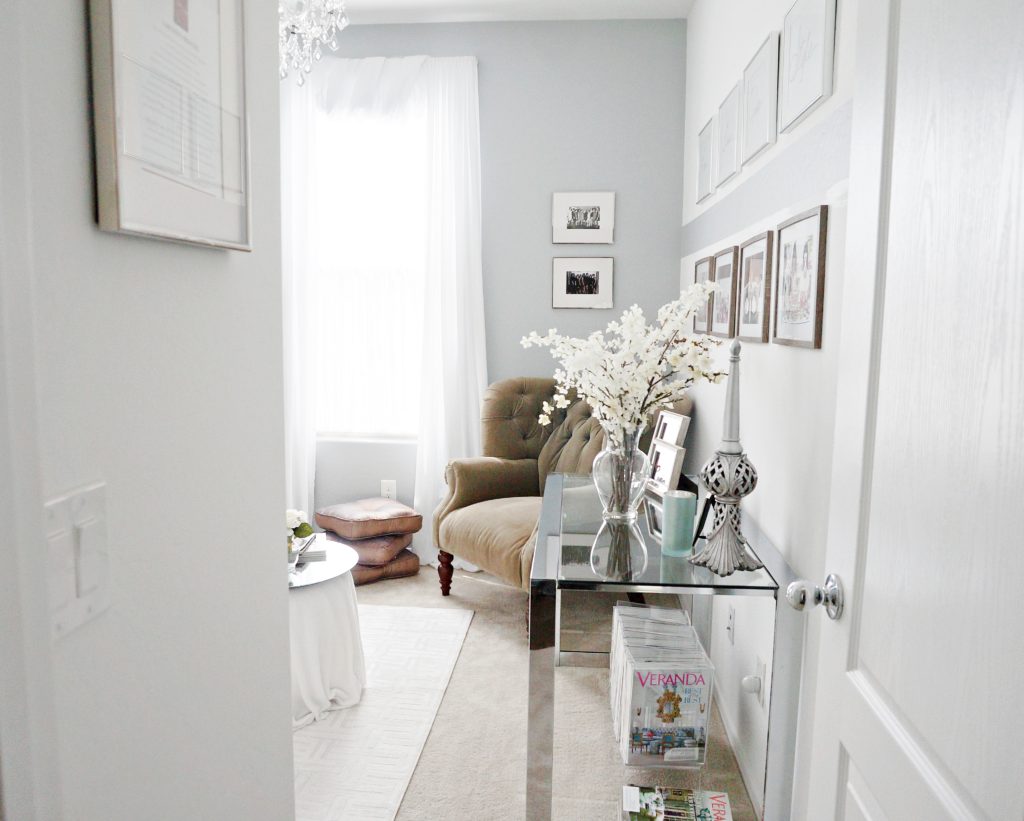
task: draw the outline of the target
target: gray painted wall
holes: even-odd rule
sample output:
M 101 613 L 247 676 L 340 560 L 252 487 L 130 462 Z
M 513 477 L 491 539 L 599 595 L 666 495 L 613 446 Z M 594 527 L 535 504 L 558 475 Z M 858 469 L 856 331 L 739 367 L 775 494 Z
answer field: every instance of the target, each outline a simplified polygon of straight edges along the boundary
M 340 39 L 339 57 L 472 55 L 478 57 L 481 132 L 484 284 L 489 380 L 521 375 L 550 375 L 554 366 L 546 351 L 523 351 L 518 341 L 526 332 L 554 327 L 580 335 L 604 325 L 617 313 L 635 302 L 652 311 L 677 294 L 682 193 L 685 73 L 685 21 L 632 21 L 485 23 L 351 26 Z M 554 245 L 551 241 L 551 196 L 554 191 L 613 190 L 617 195 L 615 241 L 613 245 Z M 551 309 L 551 265 L 554 256 L 613 256 L 615 261 L 615 311 Z
M 546 351 L 522 350 L 518 340 L 529 331 L 554 328 L 580 335 L 601 327 L 634 302 L 651 312 L 678 293 L 679 215 L 682 209 L 683 141 L 686 30 L 684 21 L 631 21 L 433 24 L 352 26 L 341 36 L 338 57 L 475 55 L 479 61 L 483 227 L 483 265 L 489 380 L 521 375 L 550 375 L 555 365 Z M 415 446 L 408 443 L 331 441 L 318 445 L 317 506 L 378 493 L 380 478 L 398 478 L 400 499 L 412 503 Z M 554 245 L 551 241 L 551 196 L 554 191 L 612 190 L 617 193 L 615 242 L 611 245 Z M 613 256 L 615 261 L 615 311 L 551 309 L 551 264 L 554 256 Z

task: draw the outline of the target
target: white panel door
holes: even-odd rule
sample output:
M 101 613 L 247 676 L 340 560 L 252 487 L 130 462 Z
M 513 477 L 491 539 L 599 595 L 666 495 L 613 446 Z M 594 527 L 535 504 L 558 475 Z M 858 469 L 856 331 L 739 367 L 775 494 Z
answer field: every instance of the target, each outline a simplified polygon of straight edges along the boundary
M 807 819 L 918 821 L 1024 820 L 1024 224 L 1024 4 L 1017 0 L 860 0 L 849 223 L 827 568 L 846 581 L 847 607 L 842 619 L 825 623 L 815 696 L 815 720 Z

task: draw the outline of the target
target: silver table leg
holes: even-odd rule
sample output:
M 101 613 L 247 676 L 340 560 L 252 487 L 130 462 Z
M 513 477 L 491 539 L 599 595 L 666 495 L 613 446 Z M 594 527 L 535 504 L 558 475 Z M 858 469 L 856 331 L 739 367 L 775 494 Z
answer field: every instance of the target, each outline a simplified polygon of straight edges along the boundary
M 554 720 L 554 674 L 556 651 L 556 591 L 554 581 L 533 581 L 531 585 L 529 617 L 529 663 L 527 753 L 526 821 L 549 821 L 552 816 L 552 776 Z

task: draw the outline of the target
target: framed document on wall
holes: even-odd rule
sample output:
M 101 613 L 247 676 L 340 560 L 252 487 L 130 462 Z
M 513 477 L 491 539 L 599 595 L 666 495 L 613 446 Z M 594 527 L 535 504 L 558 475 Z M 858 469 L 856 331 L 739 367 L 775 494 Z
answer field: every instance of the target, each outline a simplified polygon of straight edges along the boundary
M 96 165 L 99 227 L 105 230 L 240 250 L 251 250 L 249 171 L 242 0 L 90 0 Z

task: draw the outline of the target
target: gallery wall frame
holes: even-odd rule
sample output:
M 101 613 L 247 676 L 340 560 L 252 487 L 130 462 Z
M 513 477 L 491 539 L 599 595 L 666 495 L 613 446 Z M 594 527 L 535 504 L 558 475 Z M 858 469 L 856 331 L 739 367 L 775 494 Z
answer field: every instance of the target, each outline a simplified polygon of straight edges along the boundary
M 740 171 L 740 103 L 743 83 L 737 82 L 720 105 L 717 114 L 714 145 L 714 184 L 717 189 L 733 178 Z
M 772 341 L 778 344 L 817 349 L 821 349 L 826 276 L 828 205 L 822 205 L 796 215 L 777 226 L 775 282 L 774 330 Z
M 98 223 L 102 230 L 243 251 L 252 249 L 249 137 L 245 79 L 245 32 L 242 0 L 221 0 L 206 4 L 171 2 L 156 5 L 122 0 L 89 0 Z
M 780 132 L 789 132 L 832 94 L 833 86 L 836 13 L 836 0 L 796 0 L 785 15 L 781 40 L 778 117 Z
M 696 261 L 694 271 L 694 283 L 699 284 L 709 281 L 714 281 L 714 256 L 709 256 Z M 693 329 L 695 333 L 709 334 L 711 329 L 710 323 L 712 300 L 709 296 L 704 306 L 695 313 L 693 321 Z
M 614 281 L 614 259 L 610 257 L 555 257 L 552 263 L 552 308 L 563 308 L 609 309 L 613 307 Z
M 555 192 L 552 197 L 552 241 L 556 244 L 612 244 L 614 239 L 615 207 L 615 192 L 602 191 L 600 192 Z
M 769 343 L 772 293 L 773 251 L 774 232 L 767 231 L 749 239 L 740 245 L 740 252 L 737 309 L 737 337 L 745 342 Z
M 710 197 L 714 190 L 712 181 L 714 154 L 714 134 L 715 118 L 711 117 L 698 133 L 698 164 L 696 202 L 699 203 Z
M 767 37 L 745 68 L 743 73 L 740 117 L 742 140 L 742 164 L 746 165 L 777 141 L 777 114 L 780 34 L 774 30 Z
M 714 256 L 713 280 L 720 286 L 711 296 L 709 322 L 710 334 L 722 338 L 734 338 L 736 331 L 736 305 L 738 262 L 739 250 L 738 246 L 732 246 L 717 252 Z

